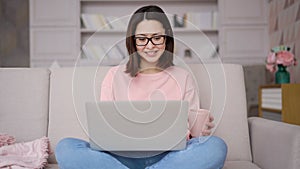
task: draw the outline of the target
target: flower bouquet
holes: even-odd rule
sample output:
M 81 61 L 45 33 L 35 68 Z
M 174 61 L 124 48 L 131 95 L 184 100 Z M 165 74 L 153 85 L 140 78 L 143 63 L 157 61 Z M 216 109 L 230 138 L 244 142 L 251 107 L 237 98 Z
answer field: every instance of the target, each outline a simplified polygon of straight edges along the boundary
M 277 70 L 275 74 L 275 83 L 277 84 L 290 83 L 290 73 L 286 70 L 287 66 L 296 65 L 297 65 L 297 61 L 293 54 L 290 52 L 290 48 L 286 46 L 280 46 L 278 47 L 272 48 L 272 49 L 268 56 L 267 57 L 266 64 L 266 68 L 272 73 L 276 71 L 274 70 Z
M 295 66 L 297 65 L 297 61 L 293 54 L 289 51 L 291 49 L 288 47 L 284 46 L 281 46 L 273 48 L 267 57 L 266 64 L 266 68 L 271 72 L 275 72 L 276 68 L 276 66 L 281 65 L 285 67 L 293 65 Z

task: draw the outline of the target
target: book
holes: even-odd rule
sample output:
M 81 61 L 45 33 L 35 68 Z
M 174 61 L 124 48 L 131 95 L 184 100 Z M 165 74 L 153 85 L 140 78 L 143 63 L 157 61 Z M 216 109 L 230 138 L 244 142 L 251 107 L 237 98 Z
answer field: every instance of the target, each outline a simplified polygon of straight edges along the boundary
M 100 29 L 107 30 L 105 29 L 110 29 L 110 27 L 105 18 L 102 14 L 87 14 L 83 13 L 82 15 L 81 13 L 81 18 L 83 25 L 86 29 L 96 30 Z
M 100 45 L 83 45 L 82 48 L 83 52 L 87 59 L 94 60 L 106 59 L 106 55 L 104 50 L 103 49 Z
M 211 28 L 214 29 L 218 29 L 219 27 L 219 19 L 218 12 L 217 11 L 213 11 L 212 14 L 212 23 Z
M 83 25 L 86 29 L 93 29 L 92 20 L 91 22 L 90 18 L 88 14 L 81 14 L 81 18 Z
M 110 25 L 107 21 L 105 17 L 101 14 L 98 14 L 94 16 L 98 19 L 94 19 L 98 21 L 95 22 L 99 21 L 100 25 L 96 28 L 101 29 L 102 29 L 106 30 L 111 29 L 110 26 Z
M 186 22 L 189 22 L 185 25 L 187 25 L 187 28 L 193 28 L 195 27 L 201 29 L 212 29 L 213 24 L 213 18 L 217 16 L 213 16 L 213 12 L 212 11 L 208 11 L 206 12 L 190 12 L 186 13 Z M 217 25 L 213 25 L 215 26 Z
M 90 51 L 86 45 L 83 45 L 82 47 L 82 51 L 84 55 L 82 56 L 85 56 L 86 59 L 94 59 L 94 56 L 91 51 Z
M 85 57 L 82 57 L 86 60 L 89 60 L 94 61 L 101 65 L 117 65 L 125 58 L 124 54 L 120 52 L 121 50 L 118 45 L 112 46 L 103 44 L 99 45 L 95 44 L 92 44 L 88 45 L 83 45 L 82 48 L 83 53 Z
M 125 31 L 127 26 L 125 22 L 121 19 L 123 18 L 120 18 L 112 16 L 106 16 L 105 18 L 107 22 L 110 26 L 111 29 L 116 30 L 123 30 Z
M 102 45 L 103 49 L 105 52 L 108 58 L 108 59 L 115 60 L 119 60 L 123 59 L 123 57 L 122 52 L 121 54 L 117 46 L 118 45 L 113 46 L 107 45 Z

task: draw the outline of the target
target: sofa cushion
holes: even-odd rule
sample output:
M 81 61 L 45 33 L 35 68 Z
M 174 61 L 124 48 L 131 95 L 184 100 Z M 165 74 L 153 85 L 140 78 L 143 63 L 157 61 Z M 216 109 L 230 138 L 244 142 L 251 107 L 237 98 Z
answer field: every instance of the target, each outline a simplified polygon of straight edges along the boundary
M 50 100 L 49 124 L 48 135 L 51 143 L 52 149 L 55 149 L 56 145 L 62 138 L 69 137 L 73 137 L 88 140 L 87 131 L 87 126 L 85 108 L 85 103 L 91 101 L 99 101 L 100 96 L 101 82 L 104 77 L 109 69 L 109 67 L 100 67 L 99 69 L 95 67 L 82 67 L 80 68 L 65 68 L 53 69 L 51 73 Z M 51 163 L 56 163 L 55 158 L 53 154 L 48 161 Z
M 18 142 L 27 141 L 31 141 L 35 139 L 40 138 L 47 135 L 48 115 L 48 107 L 49 81 L 49 77 L 50 71 L 46 69 L 12 68 L 1 68 L 0 71 L 0 105 L 1 109 L 0 114 L 0 133 L 6 133 L 15 137 Z
M 249 135 L 246 110 L 246 101 L 243 71 L 242 67 L 237 65 L 228 65 L 210 64 L 204 65 L 197 64 L 193 65 L 189 65 L 189 67 L 195 77 L 199 86 L 200 103 L 202 108 L 210 109 L 214 116 L 217 126 L 215 129 L 214 134 L 224 139 L 228 146 L 228 153 L 227 160 L 244 161 L 252 161 L 251 157 Z M 87 132 L 87 125 L 85 115 L 85 103 L 88 101 L 98 101 L 100 96 L 101 83 L 110 67 L 94 67 L 82 68 L 62 68 L 52 70 L 51 76 L 50 97 L 49 132 L 49 136 L 53 149 L 59 140 L 65 137 L 72 137 L 88 139 Z M 55 162 L 54 156 L 50 156 L 50 162 Z
M 291 169 L 300 169 L 300 126 L 296 125 L 289 124 L 257 117 L 249 117 L 249 122 L 251 137 L 253 161 L 257 164 L 263 168 L 278 169 L 288 168 Z
M 249 132 L 247 118 L 247 114 L 246 99 L 244 79 L 242 66 L 231 64 L 195 64 L 189 66 L 195 78 L 198 85 L 201 108 L 210 109 L 215 119 L 216 126 L 214 130 L 214 135 L 218 136 L 224 139 L 228 147 L 228 151 L 227 160 L 242 161 L 252 161 L 251 154 Z

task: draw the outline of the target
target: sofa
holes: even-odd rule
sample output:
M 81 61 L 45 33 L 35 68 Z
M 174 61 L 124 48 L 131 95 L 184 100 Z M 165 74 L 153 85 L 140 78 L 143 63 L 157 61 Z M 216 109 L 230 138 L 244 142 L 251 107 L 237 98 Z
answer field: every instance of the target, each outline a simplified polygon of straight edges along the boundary
M 0 68 L 0 133 L 6 133 L 14 136 L 18 142 L 24 142 L 33 140 L 45 136 L 49 137 L 52 151 L 60 139 L 67 137 L 74 137 L 88 140 L 87 127 L 87 122 L 85 116 L 85 102 L 99 101 L 101 81 L 110 67 L 104 66 L 96 67 L 79 67 L 57 68 L 50 69 L 44 68 Z M 224 169 L 300 169 L 300 126 L 298 126 L 256 117 L 247 118 L 247 111 L 243 67 L 235 64 L 191 64 L 184 67 L 192 73 L 197 83 L 199 92 L 201 108 L 209 109 L 215 117 L 215 122 L 216 126 L 213 131 L 213 135 L 223 138 L 227 144 L 228 148 L 228 153 Z M 54 169 L 58 168 L 55 158 L 54 152 L 48 159 L 48 168 Z

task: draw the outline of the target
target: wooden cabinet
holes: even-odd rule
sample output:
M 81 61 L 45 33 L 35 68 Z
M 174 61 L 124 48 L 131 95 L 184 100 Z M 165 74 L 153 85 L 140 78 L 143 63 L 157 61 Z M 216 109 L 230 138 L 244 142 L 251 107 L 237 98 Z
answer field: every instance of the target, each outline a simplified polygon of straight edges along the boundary
M 274 120 L 286 122 L 287 123 L 300 125 L 300 84 L 282 84 L 280 85 L 273 85 L 261 86 L 259 90 L 259 116 L 262 117 Z
M 243 64 L 243 65 L 264 64 L 267 54 L 269 50 L 268 30 L 267 7 L 267 0 L 221 0 L 217 3 L 219 4 L 219 9 L 220 21 L 221 25 L 219 30 L 220 34 L 219 40 L 220 44 L 220 53 L 221 57 L 224 62 Z

